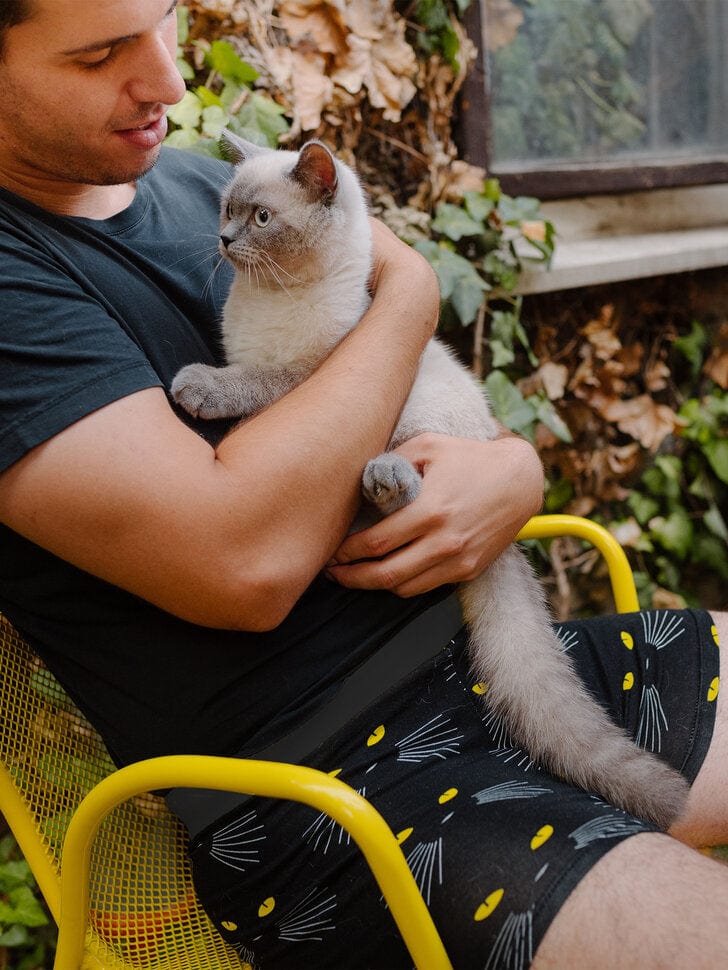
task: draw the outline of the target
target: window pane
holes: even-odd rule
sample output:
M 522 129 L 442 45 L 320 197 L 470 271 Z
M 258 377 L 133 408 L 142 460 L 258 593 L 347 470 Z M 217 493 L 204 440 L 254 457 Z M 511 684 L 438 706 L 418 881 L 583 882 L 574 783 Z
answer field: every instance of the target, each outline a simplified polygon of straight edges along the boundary
M 728 16 L 728 0 L 485 0 L 484 34 L 491 103 L 491 166 L 494 171 L 519 171 L 567 163 L 615 162 L 627 158 L 639 165 L 655 160 L 704 159 L 724 154 L 728 146 L 728 69 L 724 56 Z

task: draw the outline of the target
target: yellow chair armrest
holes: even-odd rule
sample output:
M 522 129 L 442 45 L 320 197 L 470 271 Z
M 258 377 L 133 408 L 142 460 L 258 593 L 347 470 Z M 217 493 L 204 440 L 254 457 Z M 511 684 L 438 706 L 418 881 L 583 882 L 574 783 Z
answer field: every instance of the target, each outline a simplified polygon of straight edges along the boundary
M 623 549 L 614 537 L 603 527 L 585 518 L 563 514 L 534 516 L 524 527 L 518 535 L 515 541 L 528 539 L 547 538 L 563 535 L 573 535 L 588 541 L 597 548 L 606 560 L 616 607 L 619 612 L 633 612 L 639 610 L 639 604 L 632 572 Z
M 88 910 L 89 863 L 92 843 L 101 821 L 117 805 L 142 792 L 178 787 L 209 788 L 288 799 L 306 803 L 329 815 L 352 835 L 365 857 L 381 889 L 418 970 L 451 970 L 451 965 L 422 897 L 393 834 L 384 820 L 368 802 L 344 783 L 315 769 L 279 763 L 216 757 L 175 755 L 146 760 L 119 770 L 95 786 L 82 801 L 69 824 L 63 848 L 61 887 L 61 918 L 54 970 L 78 970 L 81 963 Z

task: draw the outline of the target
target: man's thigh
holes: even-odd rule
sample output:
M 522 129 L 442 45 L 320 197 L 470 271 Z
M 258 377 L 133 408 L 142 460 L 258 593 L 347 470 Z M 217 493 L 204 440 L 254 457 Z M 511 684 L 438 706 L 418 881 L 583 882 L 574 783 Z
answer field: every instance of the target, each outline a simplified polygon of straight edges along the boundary
M 636 836 L 621 843 L 599 861 L 575 888 L 551 923 L 533 961 L 533 970 L 641 970 L 660 970 L 686 968 L 693 970 L 712 970 L 725 965 L 728 948 L 728 921 L 725 916 L 728 896 L 728 868 L 665 835 L 650 833 Z

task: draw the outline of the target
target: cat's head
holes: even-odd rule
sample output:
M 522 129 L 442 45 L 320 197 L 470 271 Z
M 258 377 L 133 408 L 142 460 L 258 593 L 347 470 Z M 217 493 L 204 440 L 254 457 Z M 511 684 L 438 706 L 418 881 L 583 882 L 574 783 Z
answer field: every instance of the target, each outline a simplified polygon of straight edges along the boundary
M 252 144 L 225 130 L 220 140 L 224 154 L 236 164 L 235 173 L 222 198 L 221 213 L 220 251 L 237 269 L 246 273 L 252 281 L 277 283 L 286 288 L 297 281 L 308 282 L 324 278 L 331 272 L 334 262 L 354 246 L 368 244 L 361 236 L 368 237 L 366 205 L 361 189 L 352 171 L 335 159 L 326 146 L 317 141 L 309 142 L 298 152 L 271 149 Z

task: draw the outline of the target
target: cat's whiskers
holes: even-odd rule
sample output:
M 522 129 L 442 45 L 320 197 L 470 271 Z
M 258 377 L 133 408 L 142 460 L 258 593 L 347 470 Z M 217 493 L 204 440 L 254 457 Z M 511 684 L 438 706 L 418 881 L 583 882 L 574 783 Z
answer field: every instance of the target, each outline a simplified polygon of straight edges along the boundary
M 288 288 L 285 284 L 282 278 L 282 274 L 289 277 L 292 282 L 300 285 L 302 281 L 286 271 L 284 268 L 267 253 L 261 253 L 262 260 L 264 261 L 267 269 L 271 276 L 283 292 L 290 296 L 292 296 Z
M 219 255 L 218 259 L 211 271 L 206 282 L 203 287 L 201 295 L 204 299 L 211 290 L 215 275 L 224 261 L 224 256 Z

